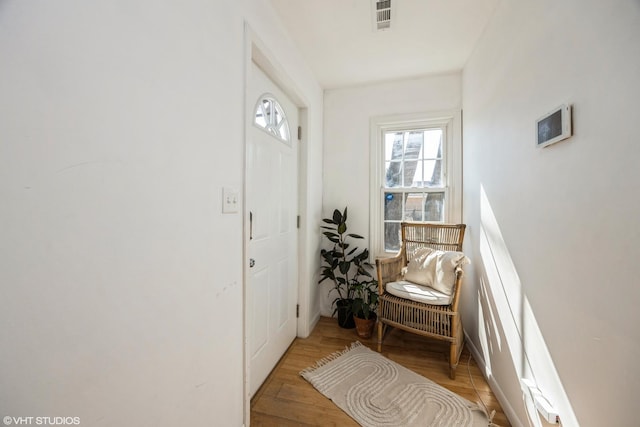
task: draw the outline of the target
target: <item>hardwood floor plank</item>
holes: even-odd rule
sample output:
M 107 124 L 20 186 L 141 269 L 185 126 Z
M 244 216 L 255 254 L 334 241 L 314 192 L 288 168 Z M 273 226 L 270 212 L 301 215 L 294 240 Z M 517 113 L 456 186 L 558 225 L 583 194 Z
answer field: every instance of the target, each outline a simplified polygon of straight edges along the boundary
M 308 339 L 297 338 L 268 377 L 251 401 L 250 424 L 256 426 L 358 426 L 350 417 L 315 389 L 299 375 L 300 371 L 315 364 L 316 361 L 334 352 L 343 350 L 353 342 L 358 341 L 375 351 L 377 347 L 376 337 L 366 340 L 358 338 L 354 329 L 346 330 L 338 327 L 336 319 L 322 317 Z M 449 378 L 449 368 L 447 358 L 448 346 L 444 343 L 396 330 L 392 330 L 386 337 L 382 352 L 384 356 L 429 379 L 473 402 L 479 402 L 481 398 L 489 411 L 496 410 L 493 422 L 502 427 L 510 427 L 510 424 L 481 372 L 467 349 L 463 349 L 455 381 Z M 469 376 L 469 371 L 473 380 L 473 385 Z

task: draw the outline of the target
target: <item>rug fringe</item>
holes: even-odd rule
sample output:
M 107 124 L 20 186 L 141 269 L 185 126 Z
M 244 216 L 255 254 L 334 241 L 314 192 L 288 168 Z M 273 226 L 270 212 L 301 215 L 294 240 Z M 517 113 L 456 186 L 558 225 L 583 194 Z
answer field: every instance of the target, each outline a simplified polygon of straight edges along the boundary
M 496 410 L 493 410 L 489 413 L 485 406 L 484 408 L 484 402 L 481 407 L 480 402 L 476 402 L 477 408 L 480 411 L 487 417 L 488 425 L 488 427 L 501 427 L 496 424 L 493 423 L 493 420 L 496 414 Z
M 356 341 L 350 345 L 346 346 L 344 350 L 337 351 L 315 362 L 313 366 L 306 368 L 298 374 L 304 377 L 304 376 L 309 373 L 313 372 L 319 368 L 323 366 L 354 349 L 363 346 L 362 342 Z

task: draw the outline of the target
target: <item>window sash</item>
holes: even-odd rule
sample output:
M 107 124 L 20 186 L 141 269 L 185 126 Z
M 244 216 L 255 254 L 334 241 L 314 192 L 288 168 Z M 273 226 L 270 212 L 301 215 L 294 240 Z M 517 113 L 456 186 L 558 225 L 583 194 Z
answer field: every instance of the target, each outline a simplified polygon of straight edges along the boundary
M 384 249 L 385 228 L 392 224 L 398 224 L 404 220 L 424 220 L 425 208 L 421 209 L 420 216 L 416 212 L 417 201 L 422 195 L 422 201 L 426 200 L 425 196 L 436 193 L 444 195 L 438 222 L 461 222 L 461 161 L 462 157 L 461 146 L 461 114 L 458 110 L 436 113 L 372 118 L 371 123 L 370 196 L 370 251 L 375 256 L 389 256 L 393 251 Z M 442 170 L 441 181 L 433 185 L 422 170 L 422 178 L 414 179 L 408 186 L 404 181 L 396 186 L 388 186 L 386 180 L 387 164 L 397 161 L 402 165 L 406 160 L 404 147 L 400 157 L 391 159 L 386 134 L 397 132 L 427 131 L 442 129 L 442 142 L 440 155 L 418 154 L 419 161 L 430 161 L 442 159 Z M 402 194 L 400 207 L 401 213 L 393 219 L 385 218 L 385 197 L 387 193 Z M 404 200 L 407 194 L 413 194 L 415 199 L 412 203 L 412 212 L 407 213 Z M 431 205 L 431 212 L 438 212 L 433 210 Z

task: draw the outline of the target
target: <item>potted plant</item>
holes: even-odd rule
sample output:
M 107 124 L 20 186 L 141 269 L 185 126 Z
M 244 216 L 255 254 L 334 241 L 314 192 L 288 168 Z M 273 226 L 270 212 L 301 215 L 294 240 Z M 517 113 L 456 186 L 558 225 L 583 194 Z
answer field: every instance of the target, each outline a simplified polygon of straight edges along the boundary
M 329 279 L 333 285 L 332 291 L 336 291 L 337 295 L 331 306 L 336 306 L 332 315 L 338 314 L 338 324 L 344 328 L 355 328 L 353 317 L 353 305 L 357 289 L 364 283 L 368 283 L 374 280 L 369 270 L 373 266 L 368 262 L 369 254 L 368 248 L 361 250 L 352 244 L 352 239 L 364 239 L 359 235 L 347 232 L 347 208 L 342 212 L 335 208 L 331 218 L 323 219 L 324 224 L 321 228 L 326 231 L 322 232 L 332 245 L 332 249 L 321 249 L 321 255 L 322 259 L 320 284 Z
M 362 338 L 370 338 L 373 332 L 377 318 L 376 310 L 378 305 L 378 283 L 374 278 L 360 283 L 354 287 L 354 298 L 352 308 L 357 334 Z

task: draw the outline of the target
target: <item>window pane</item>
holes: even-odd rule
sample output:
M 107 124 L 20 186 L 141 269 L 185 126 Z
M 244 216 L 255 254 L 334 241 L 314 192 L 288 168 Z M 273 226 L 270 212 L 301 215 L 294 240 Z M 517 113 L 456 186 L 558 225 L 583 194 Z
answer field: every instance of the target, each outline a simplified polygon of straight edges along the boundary
M 404 179 L 403 185 L 406 187 L 418 186 L 422 181 L 422 167 L 421 162 L 419 162 L 422 152 L 424 136 L 423 137 L 424 132 L 420 131 L 416 132 L 407 132 L 406 143 L 404 153 L 404 169 L 403 173 Z
M 265 114 L 264 104 L 261 103 L 257 108 L 255 116 L 255 124 L 263 128 L 266 128 L 267 124 L 265 117 L 266 112 Z
M 385 196 L 384 205 L 384 220 L 393 220 L 400 221 L 402 218 L 402 198 L 401 200 L 402 193 L 390 193 L 386 192 L 384 198 Z
M 276 106 L 276 108 L 274 108 L 274 115 L 272 124 L 275 125 L 279 125 L 283 119 L 281 113 L 280 109 L 278 107 L 280 106 Z
M 405 199 L 404 220 L 409 221 L 423 221 L 423 200 L 425 195 L 422 193 L 405 193 Z
M 442 158 L 442 139 L 443 133 L 442 129 L 431 129 L 424 132 L 424 159 L 431 159 Z
M 443 186 L 443 178 L 442 159 L 437 160 L 428 160 L 424 161 L 424 178 L 425 176 L 424 186 Z
M 415 161 L 410 161 L 405 163 L 405 175 L 406 179 L 404 183 L 406 187 L 424 187 L 424 180 L 423 176 L 424 170 L 424 161 L 420 160 Z
M 289 135 L 289 131 L 288 122 L 283 119 L 282 118 L 280 122 L 278 125 L 278 129 L 277 131 L 280 138 L 285 141 L 289 141 L 290 137 Z
M 395 252 L 399 251 L 400 247 L 400 223 L 384 223 L 384 233 L 385 251 L 390 252 Z
M 440 193 L 427 193 L 424 202 L 424 221 L 435 221 L 440 222 L 444 221 L 444 192 Z
M 407 133 L 407 141 L 404 156 L 405 160 L 415 160 L 419 159 L 421 154 L 424 140 L 424 131 L 413 131 Z
M 422 186 L 422 174 L 423 172 L 422 161 L 414 160 L 407 160 L 404 164 L 404 183 L 403 183 L 405 187 L 413 187 Z
M 385 165 L 385 188 L 394 188 L 402 186 L 402 162 L 387 162 Z
M 385 132 L 385 161 L 398 160 L 402 160 L 403 156 L 403 132 Z
M 268 125 L 272 123 L 272 119 L 271 115 L 272 109 L 270 100 L 266 99 L 263 99 L 262 102 L 263 110 L 265 118 L 265 121 Z

